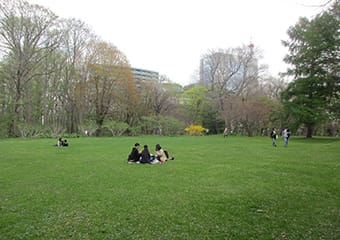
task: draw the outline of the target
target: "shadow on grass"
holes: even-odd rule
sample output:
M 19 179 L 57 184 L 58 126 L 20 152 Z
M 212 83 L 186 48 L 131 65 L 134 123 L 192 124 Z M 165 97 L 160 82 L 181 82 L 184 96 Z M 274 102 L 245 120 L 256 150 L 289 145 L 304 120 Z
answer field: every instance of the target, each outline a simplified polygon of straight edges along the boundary
M 324 144 L 336 142 L 340 142 L 340 138 L 338 137 L 321 137 L 317 136 L 317 137 L 308 138 L 304 137 L 292 137 L 294 138 L 290 140 L 297 141 L 302 141 L 307 143 L 320 144 Z

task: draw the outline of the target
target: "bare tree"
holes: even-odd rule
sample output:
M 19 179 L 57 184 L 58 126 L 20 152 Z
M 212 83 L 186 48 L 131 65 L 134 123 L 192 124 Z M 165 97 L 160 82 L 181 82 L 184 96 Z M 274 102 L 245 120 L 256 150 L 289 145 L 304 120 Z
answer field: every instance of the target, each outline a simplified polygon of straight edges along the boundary
M 66 63 L 63 70 L 64 88 L 64 96 L 66 104 L 65 105 L 66 114 L 65 114 L 68 132 L 76 132 L 83 119 L 83 115 L 86 108 L 84 102 L 86 94 L 85 92 L 84 83 L 84 66 L 86 66 L 84 59 L 89 42 L 96 38 L 95 34 L 92 31 L 84 22 L 74 19 L 65 19 L 63 22 L 63 27 L 64 33 L 62 49 L 61 50 L 66 53 Z
M 0 0 L 0 51 L 9 64 L 5 71 L 4 75 L 8 81 L 13 99 L 13 112 L 14 116 L 10 128 L 10 135 L 15 135 L 14 130 L 15 122 L 24 119 L 23 99 L 24 94 L 30 81 L 36 77 L 42 74 L 39 70 L 43 64 L 45 59 L 54 51 L 58 48 L 60 40 L 60 34 L 57 27 L 57 16 L 47 9 L 37 5 L 33 5 L 21 0 L 12 1 Z
M 258 60 L 262 57 L 260 49 L 255 48 L 253 44 L 246 46 L 244 45 L 240 47 L 225 49 L 227 50 L 220 49 L 216 51 L 211 51 L 204 55 L 201 61 L 200 74 L 200 80 L 201 84 L 208 86 L 211 92 L 211 96 L 218 104 L 221 115 L 225 120 L 225 125 L 230 125 L 229 119 L 230 113 L 226 110 L 230 108 L 228 99 L 232 96 L 237 96 L 246 99 L 256 94 L 259 89 L 259 81 L 264 67 L 259 65 Z
M 172 96 L 170 92 L 165 88 L 163 84 L 151 81 L 144 81 L 139 84 L 141 84 L 141 88 L 140 93 L 143 107 L 142 108 L 144 109 L 142 114 L 145 116 L 150 115 L 157 115 L 166 113 L 169 110 L 173 107 L 175 103 L 174 96 Z
M 252 136 L 257 133 L 262 129 L 268 126 L 269 119 L 271 111 L 269 104 L 257 98 L 247 99 L 237 96 L 233 96 L 228 99 L 226 103 L 224 115 L 229 128 L 238 132 L 247 134 L 248 136 Z
M 286 88 L 288 83 L 282 78 L 277 78 L 270 76 L 264 79 L 260 82 L 261 88 L 263 95 L 268 97 L 272 99 L 280 99 L 280 95 L 282 91 Z

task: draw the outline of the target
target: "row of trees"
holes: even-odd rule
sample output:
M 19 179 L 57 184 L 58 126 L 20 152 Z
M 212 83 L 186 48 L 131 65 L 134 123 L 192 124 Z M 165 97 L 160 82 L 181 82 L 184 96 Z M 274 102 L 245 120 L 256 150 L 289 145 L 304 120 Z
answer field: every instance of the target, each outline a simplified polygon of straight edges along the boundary
M 51 11 L 38 5 L 32 5 L 23 0 L 11 1 L 0 1 L 0 38 L 1 60 L 0 66 L 1 96 L 1 111 L 2 135 L 15 136 L 22 135 L 21 130 L 31 126 L 45 126 L 49 129 L 51 134 L 57 135 L 64 131 L 71 133 L 80 131 L 85 120 L 90 118 L 101 128 L 107 114 L 115 112 L 121 118 L 118 120 L 132 123 L 134 119 L 132 108 L 136 105 L 136 91 L 133 81 L 128 61 L 125 55 L 110 43 L 105 42 L 95 35 L 85 23 L 74 19 L 60 19 Z
M 310 21 L 304 18 L 288 30 L 289 39 L 283 43 L 290 49 L 285 61 L 293 66 L 287 73 L 294 77 L 289 86 L 283 78 L 266 77 L 265 66 L 257 66 L 257 62 L 261 57 L 261 51 L 252 45 L 226 49 L 210 50 L 202 58 L 206 60 L 209 84 L 198 79 L 196 84 L 184 87 L 173 83 L 165 76 L 161 76 L 158 82 L 134 79 L 127 57 L 113 45 L 100 39 L 84 22 L 74 19 L 62 19 L 46 8 L 19 0 L 12 1 L 0 0 L 0 136 L 5 137 L 42 135 L 53 136 L 64 134 L 114 135 L 129 134 L 182 134 L 186 126 L 192 124 L 201 125 L 209 129 L 211 133 L 221 133 L 226 126 L 239 134 L 253 135 L 266 134 L 267 128 L 290 126 L 297 131 L 303 126 L 307 126 L 309 137 L 315 128 L 324 129 L 331 125 L 333 133 L 339 124 L 339 48 L 339 4 L 337 0 L 328 10 L 323 12 Z M 222 55 L 234 56 L 232 61 L 223 61 Z

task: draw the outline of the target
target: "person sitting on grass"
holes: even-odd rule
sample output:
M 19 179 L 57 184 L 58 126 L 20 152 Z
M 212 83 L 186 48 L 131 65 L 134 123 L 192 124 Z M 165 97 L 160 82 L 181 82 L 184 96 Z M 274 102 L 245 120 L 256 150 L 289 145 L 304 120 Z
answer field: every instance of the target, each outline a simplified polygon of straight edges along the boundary
M 168 153 L 167 151 L 163 150 L 161 146 L 159 145 L 161 144 L 156 144 L 156 149 L 155 158 L 162 164 L 166 162 L 168 160 L 174 160 L 174 158 L 173 157 L 169 158 Z
M 66 139 L 64 140 L 61 139 L 63 138 L 59 138 L 57 144 L 54 145 L 57 147 L 67 147 L 68 145 L 68 143 Z
M 137 163 L 138 161 L 138 164 L 141 156 L 141 152 L 138 149 L 140 145 L 139 143 L 135 143 L 134 147 L 132 148 L 131 152 L 128 156 L 128 162 L 131 163 Z
M 151 155 L 148 149 L 148 146 L 146 145 L 144 145 L 144 149 L 142 150 L 141 155 L 140 163 L 151 163 L 154 159 Z
M 63 140 L 63 145 L 61 146 L 65 147 L 68 147 L 69 145 L 67 139 Z

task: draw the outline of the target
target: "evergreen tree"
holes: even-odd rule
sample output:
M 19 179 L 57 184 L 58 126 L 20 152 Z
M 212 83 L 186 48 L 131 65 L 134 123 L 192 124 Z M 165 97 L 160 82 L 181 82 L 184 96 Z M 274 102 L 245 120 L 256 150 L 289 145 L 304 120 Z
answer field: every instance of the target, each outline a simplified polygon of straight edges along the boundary
M 330 10 L 321 13 L 311 20 L 302 17 L 297 24 L 288 30 L 289 40 L 283 41 L 283 45 L 288 48 L 289 54 L 285 57 L 284 61 L 292 66 L 286 73 L 295 79 L 289 84 L 287 88 L 282 94 L 282 100 L 286 111 L 295 118 L 298 123 L 304 124 L 307 129 L 307 137 L 312 137 L 314 127 L 325 120 L 330 119 L 339 118 L 339 112 L 340 74 L 340 33 L 339 28 L 340 24 L 339 13 L 340 4 L 336 1 Z

